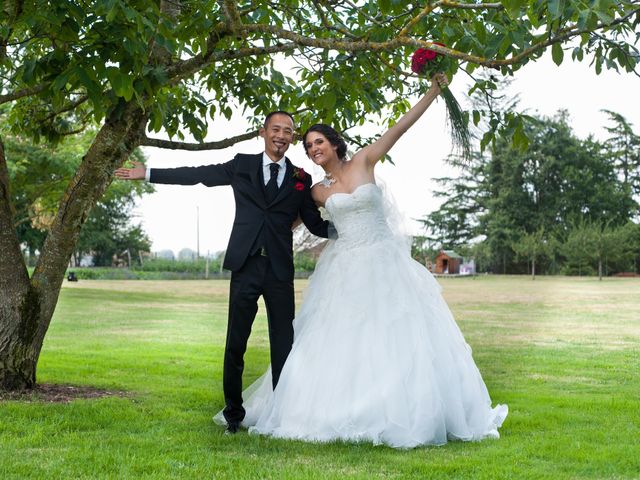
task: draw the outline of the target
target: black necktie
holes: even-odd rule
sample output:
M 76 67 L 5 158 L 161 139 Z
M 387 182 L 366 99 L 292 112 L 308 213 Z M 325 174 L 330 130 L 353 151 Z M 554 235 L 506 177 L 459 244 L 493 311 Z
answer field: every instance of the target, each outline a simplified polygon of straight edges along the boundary
M 277 178 L 280 165 L 274 162 L 269 165 L 270 171 L 270 177 L 268 182 L 265 187 L 266 198 L 269 203 L 273 201 L 277 195 L 278 189 Z

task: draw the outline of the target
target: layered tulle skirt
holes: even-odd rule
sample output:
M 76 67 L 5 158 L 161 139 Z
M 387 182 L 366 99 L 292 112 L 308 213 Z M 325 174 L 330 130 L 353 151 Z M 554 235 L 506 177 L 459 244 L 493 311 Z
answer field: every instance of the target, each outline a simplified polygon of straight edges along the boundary
M 276 389 L 272 391 L 269 371 L 244 392 L 244 405 L 247 413 L 243 423 L 253 433 L 318 442 L 339 440 L 364 441 L 404 448 L 428 444 L 443 444 L 452 439 L 479 440 L 488 437 L 499 438 L 498 430 L 507 415 L 507 406 L 492 407 L 490 396 L 472 357 L 472 353 L 442 296 L 439 284 L 423 266 L 413 260 L 399 243 L 391 239 L 341 249 L 340 241 L 330 243 L 321 256 L 304 297 L 304 301 L 294 322 L 295 340 Z

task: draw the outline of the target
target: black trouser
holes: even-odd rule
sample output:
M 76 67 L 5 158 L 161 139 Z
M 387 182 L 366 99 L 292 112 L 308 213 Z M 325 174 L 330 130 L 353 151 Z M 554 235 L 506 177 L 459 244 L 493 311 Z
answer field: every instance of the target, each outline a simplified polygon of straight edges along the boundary
M 280 281 L 273 274 L 268 257 L 255 255 L 248 258 L 243 268 L 233 273 L 231 278 L 228 323 L 223 376 L 223 385 L 226 405 L 224 411 L 224 416 L 228 422 L 241 422 L 245 415 L 245 411 L 242 405 L 242 377 L 244 366 L 244 355 L 254 319 L 258 308 L 258 298 L 263 296 L 267 311 L 273 381 L 273 388 L 277 384 L 280 374 L 293 342 L 293 328 L 292 323 L 295 313 L 293 281 Z

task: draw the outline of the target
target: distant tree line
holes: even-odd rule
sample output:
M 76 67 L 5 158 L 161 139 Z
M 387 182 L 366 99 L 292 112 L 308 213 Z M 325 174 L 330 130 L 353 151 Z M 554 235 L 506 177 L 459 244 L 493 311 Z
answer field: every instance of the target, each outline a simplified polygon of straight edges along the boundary
M 461 173 L 456 177 L 436 179 L 439 188 L 436 194 L 444 200 L 440 207 L 421 219 L 427 233 L 414 247 L 414 255 L 438 248 L 455 249 L 459 253 L 474 257 L 479 270 L 497 273 L 534 273 L 589 275 L 604 275 L 622 272 L 640 272 L 640 137 L 624 117 L 608 110 L 608 139 L 600 142 L 592 137 L 580 140 L 571 129 L 568 113 L 560 110 L 554 117 L 528 116 L 521 132 L 513 131 L 513 139 L 521 135 L 521 143 L 496 139 L 484 146 L 484 152 L 477 152 L 471 162 L 464 162 L 452 155 L 447 161 Z

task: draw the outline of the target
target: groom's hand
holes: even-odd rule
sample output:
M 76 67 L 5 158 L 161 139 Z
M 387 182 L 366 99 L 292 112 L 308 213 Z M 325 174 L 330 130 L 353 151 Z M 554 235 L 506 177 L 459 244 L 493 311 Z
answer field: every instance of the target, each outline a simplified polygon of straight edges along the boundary
M 133 168 L 120 168 L 115 171 L 115 175 L 117 179 L 132 180 L 140 180 L 145 179 L 146 173 L 146 169 L 145 165 L 141 162 L 133 162 Z

